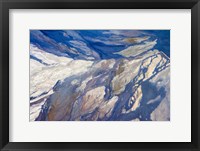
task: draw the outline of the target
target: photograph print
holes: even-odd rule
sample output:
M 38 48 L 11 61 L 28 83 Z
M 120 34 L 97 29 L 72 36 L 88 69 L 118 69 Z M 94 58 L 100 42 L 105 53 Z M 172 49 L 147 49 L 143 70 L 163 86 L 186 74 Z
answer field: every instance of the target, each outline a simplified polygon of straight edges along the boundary
M 30 30 L 30 46 L 29 50 L 30 58 L 30 93 L 29 112 L 30 121 L 130 121 L 134 122 L 145 121 L 170 121 L 170 30 L 136 30 L 132 29 L 126 30 L 64 30 L 51 29 L 53 30 Z

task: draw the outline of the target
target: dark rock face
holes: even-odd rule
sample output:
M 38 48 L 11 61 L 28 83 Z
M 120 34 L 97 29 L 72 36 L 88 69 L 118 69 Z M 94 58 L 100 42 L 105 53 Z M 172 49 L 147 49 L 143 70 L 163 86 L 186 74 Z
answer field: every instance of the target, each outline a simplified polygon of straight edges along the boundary
M 31 121 L 152 121 L 170 121 L 170 58 L 163 53 L 157 50 L 151 50 L 153 45 L 148 43 L 147 46 L 138 47 L 134 46 L 122 51 L 118 54 L 125 56 L 118 58 L 102 59 L 92 60 L 88 59 L 84 60 L 74 59 L 67 56 L 59 56 L 45 51 L 33 45 L 30 49 L 32 55 L 42 60 L 45 64 L 31 58 L 31 76 L 30 117 Z M 140 43 L 139 42 L 144 39 L 130 39 L 129 37 L 128 42 Z M 144 40 L 149 39 L 146 36 Z M 98 53 L 94 55 L 98 57 Z M 139 47 L 136 51 L 134 50 Z

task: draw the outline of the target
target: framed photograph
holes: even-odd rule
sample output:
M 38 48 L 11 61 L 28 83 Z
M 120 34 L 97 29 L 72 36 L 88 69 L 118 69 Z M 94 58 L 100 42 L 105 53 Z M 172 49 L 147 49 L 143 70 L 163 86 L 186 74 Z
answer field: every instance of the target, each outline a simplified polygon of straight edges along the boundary
M 78 1 L 62 0 L 1 0 L 0 6 L 1 14 L 0 23 L 1 27 L 0 52 L 0 80 L 0 105 L 1 135 L 0 146 L 2 151 L 13 150 L 131 150 L 192 150 L 196 151 L 200 150 L 199 110 L 200 106 L 198 93 L 199 85 L 199 60 L 200 12 L 200 2 L 196 0 L 153 0 L 149 1 L 143 0 L 110 0 L 106 1 L 100 0 L 95 1 L 83 0 Z

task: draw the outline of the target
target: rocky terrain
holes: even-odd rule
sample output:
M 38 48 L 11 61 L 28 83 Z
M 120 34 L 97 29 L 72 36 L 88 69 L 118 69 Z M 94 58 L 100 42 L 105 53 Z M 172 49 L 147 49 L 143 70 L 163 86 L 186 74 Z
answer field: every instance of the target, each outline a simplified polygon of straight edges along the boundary
M 77 37 L 70 46 L 59 43 L 44 35 L 33 32 L 32 39 L 34 38 L 52 46 L 51 49 L 43 47 L 33 40 L 30 45 L 30 121 L 170 121 L 170 59 L 165 53 L 154 48 L 157 43 L 157 39 L 148 40 L 151 38 L 147 36 L 136 38 L 127 38 L 122 40 L 118 38 L 118 44 L 108 40 L 106 44 L 119 46 L 122 43 L 130 43 L 125 48 L 119 51 L 109 54 L 107 58 L 97 51 L 92 50 L 82 38 L 75 35 Z M 65 37 L 71 34 L 65 33 Z M 77 50 L 78 47 L 82 51 Z

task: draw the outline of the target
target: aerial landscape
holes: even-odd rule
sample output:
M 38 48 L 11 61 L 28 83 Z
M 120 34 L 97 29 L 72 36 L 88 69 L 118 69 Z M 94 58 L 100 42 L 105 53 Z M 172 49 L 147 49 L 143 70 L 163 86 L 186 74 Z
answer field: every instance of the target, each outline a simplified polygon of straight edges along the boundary
M 30 30 L 30 49 L 29 47 L 30 59 L 30 121 L 134 121 L 170 121 L 170 30 Z

